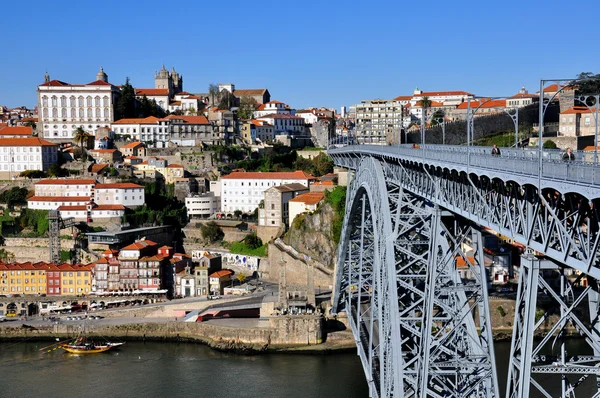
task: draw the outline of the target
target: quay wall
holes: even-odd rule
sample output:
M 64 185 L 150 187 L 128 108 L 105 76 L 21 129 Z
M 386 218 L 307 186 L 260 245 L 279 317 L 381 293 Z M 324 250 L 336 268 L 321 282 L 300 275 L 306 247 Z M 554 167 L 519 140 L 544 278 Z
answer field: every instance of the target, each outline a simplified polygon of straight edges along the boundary
M 322 340 L 322 326 L 323 318 L 318 315 L 297 316 L 280 316 L 270 318 L 269 326 L 252 328 L 221 326 L 208 322 L 204 323 L 188 322 L 167 322 L 109 325 L 96 325 L 88 326 L 88 335 L 93 336 L 113 337 L 127 340 L 138 340 L 142 339 L 174 341 L 193 341 L 202 342 L 216 349 L 262 351 L 273 349 L 321 344 Z M 36 339 L 63 338 L 77 335 L 80 329 L 78 324 L 55 324 L 32 329 L 19 326 L 8 326 L 0 327 L 0 340 L 7 340 L 19 338 Z

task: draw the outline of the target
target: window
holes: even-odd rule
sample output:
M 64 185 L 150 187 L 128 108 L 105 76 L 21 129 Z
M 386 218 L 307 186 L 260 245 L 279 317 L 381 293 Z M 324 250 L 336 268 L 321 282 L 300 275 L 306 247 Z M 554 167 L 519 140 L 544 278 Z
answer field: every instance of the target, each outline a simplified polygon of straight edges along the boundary
M 87 106 L 90 107 L 92 106 L 92 98 L 93 97 L 89 96 L 87 98 Z

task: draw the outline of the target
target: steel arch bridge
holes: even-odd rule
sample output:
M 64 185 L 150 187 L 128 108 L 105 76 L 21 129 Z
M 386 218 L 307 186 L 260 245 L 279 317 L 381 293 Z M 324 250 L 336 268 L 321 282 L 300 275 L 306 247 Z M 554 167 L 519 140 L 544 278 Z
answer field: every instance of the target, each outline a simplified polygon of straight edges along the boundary
M 506 397 L 529 397 L 533 391 L 547 397 L 554 396 L 540 380 L 539 374 L 560 374 L 562 397 L 589 396 L 589 385 L 593 384 L 593 397 L 600 397 L 600 312 L 597 280 L 600 276 L 599 246 L 600 238 L 600 167 L 590 163 L 554 161 L 551 153 L 542 153 L 542 162 L 536 150 L 503 150 L 503 157 L 491 157 L 490 148 L 443 146 L 386 146 L 354 145 L 328 150 L 335 163 L 352 171 L 352 181 L 348 188 L 346 211 L 337 260 L 333 313 L 346 310 L 372 397 L 500 397 L 494 352 L 481 231 L 489 229 L 527 247 L 527 253 L 522 255 L 506 392 Z M 564 339 L 568 333 L 582 336 L 590 349 L 584 353 L 567 352 Z M 544 314 L 536 313 L 538 296 L 554 302 Z M 459 274 L 456 263 L 461 257 L 469 272 L 468 279 Z M 560 320 L 549 327 L 546 321 L 552 314 Z M 546 323 L 544 338 L 534 340 Z M 587 384 L 588 389 L 583 396 L 580 387 Z

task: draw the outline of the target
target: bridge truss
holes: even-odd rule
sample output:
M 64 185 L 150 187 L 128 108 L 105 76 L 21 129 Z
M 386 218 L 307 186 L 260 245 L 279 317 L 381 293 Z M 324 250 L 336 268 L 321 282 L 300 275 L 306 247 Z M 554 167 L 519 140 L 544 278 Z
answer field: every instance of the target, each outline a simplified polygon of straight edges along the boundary
M 562 397 L 591 396 L 600 397 L 600 334 L 597 278 L 600 274 L 598 263 L 600 189 L 588 186 L 580 191 L 568 184 L 544 181 L 536 187 L 525 178 L 509 178 L 501 173 L 481 172 L 398 156 L 368 154 L 347 150 L 330 151 L 336 163 L 355 172 L 348 191 L 346 216 L 339 248 L 334 297 L 334 312 L 347 311 L 372 397 L 500 397 L 493 345 L 481 232 L 486 227 L 531 249 L 521 259 L 506 397 L 529 397 L 532 392 L 549 398 L 559 388 Z M 581 335 L 589 347 L 587 352 L 567 352 L 566 336 Z M 558 386 L 549 391 L 545 381 L 548 374 L 560 375 Z M 461 258 L 468 271 L 460 274 L 456 264 Z

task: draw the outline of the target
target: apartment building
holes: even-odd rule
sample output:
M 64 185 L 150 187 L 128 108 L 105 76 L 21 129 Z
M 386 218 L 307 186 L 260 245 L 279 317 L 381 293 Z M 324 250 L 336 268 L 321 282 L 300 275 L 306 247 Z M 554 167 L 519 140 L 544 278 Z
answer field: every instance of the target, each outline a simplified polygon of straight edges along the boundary
M 236 210 L 249 213 L 254 211 L 264 199 L 264 193 L 268 188 L 289 184 L 300 184 L 308 188 L 310 183 L 316 180 L 314 177 L 302 171 L 296 171 L 294 172 L 234 172 L 221 178 L 221 211 L 227 214 L 231 214 Z
M 2 137 L 0 141 L 0 179 L 9 180 L 28 170 L 34 170 L 47 171 L 51 165 L 58 163 L 58 145 L 39 138 L 6 138 Z M 9 128 L 5 127 L 0 132 Z

